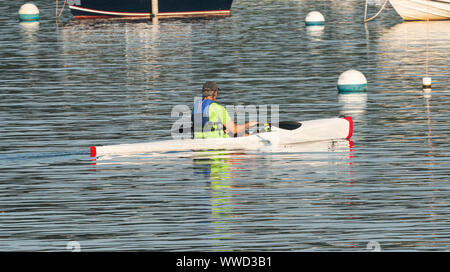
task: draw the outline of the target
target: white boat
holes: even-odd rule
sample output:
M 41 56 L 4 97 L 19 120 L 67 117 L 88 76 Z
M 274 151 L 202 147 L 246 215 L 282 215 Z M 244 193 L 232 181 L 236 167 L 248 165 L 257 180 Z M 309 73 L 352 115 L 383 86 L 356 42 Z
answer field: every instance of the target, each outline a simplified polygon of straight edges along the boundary
M 141 154 L 155 152 L 164 152 L 194 150 L 218 150 L 222 149 L 231 150 L 243 150 L 267 148 L 279 148 L 280 146 L 299 143 L 339 139 L 351 139 L 353 132 L 353 121 L 351 117 L 339 117 L 313 120 L 298 122 L 280 122 L 279 127 L 272 126 L 270 132 L 262 132 L 245 137 L 225 138 L 202 139 L 168 140 L 142 143 L 101 146 L 92 146 L 90 149 L 91 153 L 91 157 L 100 157 L 108 155 L 122 155 Z
M 450 20 L 450 0 L 389 0 L 391 4 L 397 13 L 405 20 Z

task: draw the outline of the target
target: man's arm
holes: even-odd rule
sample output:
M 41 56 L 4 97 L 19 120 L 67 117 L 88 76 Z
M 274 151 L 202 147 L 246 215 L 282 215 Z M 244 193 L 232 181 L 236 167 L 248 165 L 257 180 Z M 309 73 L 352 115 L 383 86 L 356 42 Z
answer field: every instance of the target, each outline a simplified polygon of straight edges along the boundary
M 230 119 L 225 125 L 226 131 L 229 132 L 230 132 L 235 135 L 240 135 L 245 133 L 245 130 L 258 124 L 258 122 L 254 121 L 246 122 L 248 123 L 238 125 L 233 122 L 234 121 Z
M 234 123 L 233 119 L 230 116 L 226 110 L 223 106 L 217 104 L 217 107 L 215 108 L 218 112 L 217 113 L 221 122 L 224 124 L 226 133 L 231 133 L 235 135 L 242 136 L 244 136 L 245 132 L 245 130 L 258 124 L 259 123 L 254 121 L 246 122 L 248 123 L 238 125 Z

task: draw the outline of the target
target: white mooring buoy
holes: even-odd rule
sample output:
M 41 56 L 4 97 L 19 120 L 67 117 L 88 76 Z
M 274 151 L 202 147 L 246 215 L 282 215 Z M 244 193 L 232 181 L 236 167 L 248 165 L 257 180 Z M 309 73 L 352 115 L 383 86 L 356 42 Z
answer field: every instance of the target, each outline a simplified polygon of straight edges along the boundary
M 313 11 L 308 13 L 305 19 L 305 22 L 306 26 L 311 26 L 324 25 L 325 21 L 325 19 L 323 15 L 319 12 L 317 11 Z
M 20 21 L 25 22 L 34 22 L 39 20 L 39 10 L 36 6 L 36 5 L 29 3 L 25 3 L 27 4 L 22 5 L 19 10 L 19 17 Z
M 344 72 L 340 75 L 338 79 L 337 86 L 339 93 L 346 93 L 365 92 L 367 88 L 367 81 L 364 75 L 360 72 L 352 69 L 353 70 L 348 70 Z
M 432 81 L 431 77 L 424 77 L 422 80 L 422 85 L 423 89 L 431 89 L 431 85 Z

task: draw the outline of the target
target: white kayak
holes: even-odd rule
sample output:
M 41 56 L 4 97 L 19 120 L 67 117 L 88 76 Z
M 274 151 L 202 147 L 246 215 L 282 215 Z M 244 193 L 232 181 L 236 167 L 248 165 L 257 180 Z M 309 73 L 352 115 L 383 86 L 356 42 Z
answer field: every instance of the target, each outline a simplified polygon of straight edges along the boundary
M 270 132 L 262 132 L 243 137 L 225 138 L 201 139 L 168 140 L 151 142 L 113 145 L 99 146 L 90 147 L 91 157 L 99 157 L 107 155 L 119 155 L 140 154 L 152 152 L 164 152 L 194 150 L 216 150 L 221 149 L 234 150 L 257 149 L 271 147 L 275 148 L 284 145 L 327 140 L 342 139 L 350 139 L 353 133 L 353 121 L 351 117 L 319 119 L 299 122 L 280 122 L 279 127 L 272 125 Z

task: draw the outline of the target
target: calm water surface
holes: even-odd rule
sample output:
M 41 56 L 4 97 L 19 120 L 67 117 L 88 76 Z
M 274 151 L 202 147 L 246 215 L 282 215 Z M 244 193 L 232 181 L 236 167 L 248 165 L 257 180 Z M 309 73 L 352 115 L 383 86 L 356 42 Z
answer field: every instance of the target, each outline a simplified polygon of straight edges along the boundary
M 367 251 L 368 242 L 375 242 L 384 250 L 450 250 L 449 192 L 450 152 L 448 121 L 450 117 L 450 22 L 403 22 L 390 6 L 373 22 L 363 26 L 364 1 L 235 0 L 231 17 L 215 19 L 160 20 L 159 24 L 143 21 L 74 21 L 67 9 L 57 25 L 54 18 L 54 0 L 39 1 L 41 19 L 38 26 L 19 24 L 16 13 L 21 3 L 1 1 L 0 38 L 0 251 L 65 251 L 69 241 L 77 241 L 84 251 L 109 250 L 300 251 Z M 218 100 L 225 105 L 279 105 L 280 120 L 302 120 L 351 115 L 356 123 L 353 140 L 301 145 L 281 151 L 182 152 L 101 158 L 91 162 L 89 146 L 170 139 L 170 128 L 177 118 L 170 116 L 174 105 L 191 105 L 205 80 L 217 80 L 222 90 Z M 339 74 L 349 69 L 357 69 L 366 75 L 369 87 L 366 95 L 337 95 L 336 84 Z M 308 29 L 303 25 L 306 14 L 313 10 L 321 10 L 327 21 L 324 29 Z M 426 72 L 427 62 L 434 89 L 428 93 L 421 90 L 421 81 Z M 380 6 L 370 5 L 370 14 L 375 13 Z

